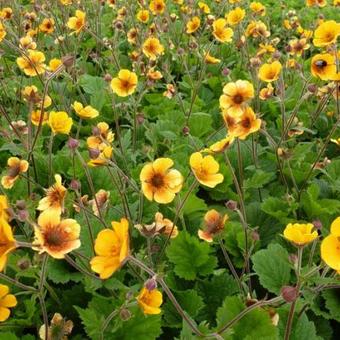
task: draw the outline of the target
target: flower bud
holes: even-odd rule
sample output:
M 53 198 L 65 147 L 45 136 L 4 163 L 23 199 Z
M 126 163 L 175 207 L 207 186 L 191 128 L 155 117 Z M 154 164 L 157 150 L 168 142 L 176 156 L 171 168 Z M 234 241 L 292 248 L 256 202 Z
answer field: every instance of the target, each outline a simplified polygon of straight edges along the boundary
M 137 122 L 139 125 L 143 124 L 144 120 L 144 114 L 142 113 L 138 113 L 136 116 Z
M 29 214 L 27 210 L 19 210 L 17 214 L 17 216 L 18 220 L 22 222 L 26 221 L 29 216 Z
M 22 210 L 24 210 L 26 207 L 26 202 L 23 200 L 18 200 L 17 199 L 16 204 L 17 209 Z
M 281 290 L 281 294 L 284 300 L 289 303 L 294 302 L 298 297 L 298 292 L 296 288 L 297 287 L 289 286 L 283 286 Z
M 73 64 L 75 60 L 75 57 L 71 55 L 67 55 L 61 58 L 62 62 L 65 67 L 71 67 Z
M 316 84 L 309 84 L 307 88 L 309 92 L 314 93 L 316 93 L 318 88 Z
M 238 207 L 238 203 L 236 201 L 230 200 L 226 202 L 225 205 L 227 208 L 233 211 L 235 211 Z
M 188 136 L 190 132 L 190 128 L 188 126 L 184 126 L 182 130 L 184 136 Z
M 21 270 L 25 270 L 29 268 L 31 264 L 29 259 L 23 258 L 17 261 L 17 265 Z
M 314 225 L 315 229 L 320 230 L 321 230 L 323 226 L 321 221 L 320 220 L 316 220 L 311 223 Z
M 222 71 L 222 75 L 224 76 L 228 76 L 230 73 L 230 69 L 226 67 L 224 67 Z
M 120 311 L 119 315 L 122 321 L 126 321 L 130 319 L 132 315 L 130 311 L 128 309 L 124 308 Z
M 100 153 L 101 152 L 97 149 L 91 148 L 89 150 L 89 155 L 91 159 L 97 159 L 99 157 Z
M 67 143 L 67 146 L 70 148 L 68 149 L 75 150 L 79 145 L 79 141 L 73 138 L 70 138 Z
M 76 179 L 72 179 L 69 186 L 70 189 L 75 191 L 79 191 L 81 187 L 81 183 L 77 180 Z
M 113 77 L 109 74 L 105 74 L 104 77 L 105 82 L 109 82 L 107 83 L 111 82 L 112 78 Z
M 157 282 L 155 278 L 154 277 L 152 278 L 147 280 L 144 285 L 147 290 L 151 291 L 157 288 Z
M 258 232 L 257 231 L 253 231 L 251 234 L 251 237 L 254 242 L 256 242 L 260 240 L 260 236 Z

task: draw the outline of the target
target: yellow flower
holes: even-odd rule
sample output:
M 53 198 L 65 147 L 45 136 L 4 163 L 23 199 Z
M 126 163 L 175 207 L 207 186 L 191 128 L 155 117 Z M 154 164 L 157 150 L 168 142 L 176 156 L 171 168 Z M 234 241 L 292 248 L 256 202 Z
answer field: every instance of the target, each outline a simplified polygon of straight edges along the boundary
M 87 138 L 87 145 L 89 148 L 96 149 L 103 151 L 105 147 L 107 147 L 114 139 L 114 134 L 107 123 L 103 122 L 101 122 L 96 125 L 96 134 Z
M 227 20 L 226 20 L 222 18 L 215 20 L 213 23 L 213 34 L 215 38 L 219 41 L 223 43 L 227 42 L 231 42 L 234 33 L 232 29 L 228 27 L 226 27 L 227 25 Z
M 273 85 L 272 87 L 271 83 L 268 83 L 267 87 L 261 89 L 259 93 L 259 98 L 262 100 L 266 100 L 271 97 L 273 96 L 274 90 Z
M 208 64 L 217 64 L 221 62 L 221 60 L 212 56 L 209 52 L 205 54 L 205 57 L 204 61 Z
M 54 30 L 54 26 L 55 22 L 53 18 L 45 18 L 39 26 L 40 31 L 47 34 L 51 34 Z
M 5 285 L 1 284 L 0 285 L 0 322 L 4 322 L 5 321 L 9 318 L 10 314 L 10 307 L 15 307 L 17 304 L 17 300 L 15 296 L 11 294 L 9 294 L 9 287 Z
M 137 86 L 138 80 L 137 75 L 133 72 L 130 71 L 126 69 L 121 69 L 118 74 L 118 77 L 112 79 L 111 83 L 111 87 L 114 93 L 121 97 L 125 97 L 131 95 L 135 90 Z
M 27 86 L 22 90 L 22 94 L 24 98 L 24 100 L 29 102 L 33 103 L 38 106 L 41 107 L 42 102 L 42 98 L 40 96 L 38 92 L 38 88 L 36 86 L 32 85 L 33 86 Z M 44 108 L 46 108 L 50 106 L 52 102 L 51 98 L 47 95 L 46 94 L 44 101 Z
M 319 25 L 315 31 L 314 34 L 313 44 L 317 47 L 325 47 L 331 44 L 334 44 L 340 34 L 340 24 L 333 20 L 329 20 L 331 21 L 326 21 Z
M 259 79 L 266 82 L 272 82 L 278 80 L 282 67 L 281 63 L 279 61 L 275 61 L 269 64 L 270 63 L 267 63 L 263 64 L 260 68 L 258 74 Z
M 322 260 L 331 268 L 338 271 L 340 270 L 340 237 L 336 235 L 331 234 L 326 237 L 323 240 L 320 247 L 321 255 Z
M 31 121 L 33 125 L 38 126 L 39 126 L 41 117 L 41 110 L 35 110 L 31 112 Z M 41 121 L 41 125 L 44 125 L 48 123 L 48 113 L 44 111 L 42 120 Z
M 255 38 L 262 37 L 260 38 L 265 38 L 269 37 L 271 33 L 268 30 L 266 25 L 261 21 L 251 21 L 248 25 L 246 29 L 245 35 L 247 36 L 251 36 Z
M 68 28 L 74 31 L 74 33 L 79 34 L 84 27 L 85 25 L 85 21 L 86 13 L 76 9 L 75 16 L 70 18 L 69 19 L 67 23 Z
M 190 20 L 189 20 L 186 26 L 186 33 L 191 34 L 197 31 L 200 26 L 200 24 L 201 22 L 199 17 L 195 16 Z
M 227 214 L 223 216 L 218 212 L 216 210 L 212 209 L 207 212 L 204 217 L 204 222 L 205 226 L 204 230 L 200 229 L 198 230 L 198 234 L 199 238 L 208 242 L 212 242 L 215 235 L 221 232 L 224 228 L 226 222 L 229 218 Z
M 336 72 L 336 59 L 333 55 L 326 53 L 323 54 L 318 54 L 313 57 L 311 61 L 311 72 L 314 77 L 318 77 L 323 80 L 328 80 L 332 78 L 332 76 L 334 76 Z
M 9 169 L 6 175 L 2 177 L 1 182 L 2 186 L 6 189 L 11 189 L 21 173 L 23 173 L 27 172 L 29 165 L 29 163 L 25 160 L 20 160 L 19 158 L 15 157 L 10 157 L 7 162 Z
M 208 5 L 206 3 L 202 2 L 198 2 L 198 6 L 201 11 L 205 14 L 210 14 L 210 9 Z
M 145 287 L 143 287 L 140 293 L 137 298 L 138 304 L 145 314 L 158 314 L 162 313 L 160 307 L 163 301 L 162 294 L 159 290 L 155 289 L 154 289 L 150 291 Z
M 4 195 L 0 195 L 0 220 L 4 220 L 8 222 L 9 218 L 9 215 L 7 210 L 9 207 L 7 199 L 8 198 Z
M 335 143 L 336 145 L 340 146 L 340 137 L 336 139 L 331 139 L 331 142 Z
M 0 18 L 4 20 L 8 20 L 11 19 L 13 12 L 13 11 L 10 7 L 7 7 L 3 8 L 0 12 Z
M 143 23 L 147 23 L 149 20 L 149 11 L 147 10 L 139 10 L 136 16 L 137 20 Z
M 107 229 L 100 231 L 95 241 L 95 250 L 96 256 L 90 262 L 92 271 L 98 273 L 101 279 L 107 279 L 116 271 L 120 268 L 126 258 L 129 254 L 129 228 L 128 221 L 123 217 L 120 222 L 111 222 L 113 230 Z
M 223 89 L 223 95 L 221 95 L 219 100 L 221 108 L 227 110 L 232 115 L 239 116 L 243 114 L 243 109 L 246 105 L 247 101 L 248 101 L 254 97 L 254 88 L 252 84 L 248 81 L 244 80 L 238 80 L 235 82 L 231 82 L 225 85 Z
M 55 313 L 48 328 L 48 335 L 47 339 L 50 340 L 58 339 L 63 340 L 68 340 L 67 334 L 68 335 L 72 332 L 73 326 L 73 322 L 62 317 L 62 315 L 58 313 Z M 45 340 L 46 327 L 44 323 L 40 328 L 39 331 L 39 336 L 41 340 Z
M 224 178 L 223 174 L 218 173 L 219 169 L 219 165 L 217 161 L 210 155 L 203 157 L 200 152 L 194 152 L 190 157 L 190 165 L 193 172 L 198 182 L 210 188 L 214 188 L 217 185 L 223 182 Z
M 52 59 L 51 59 L 49 63 L 49 67 L 50 71 L 54 72 L 63 64 L 61 60 L 62 59 L 54 58 Z
M 91 159 L 88 163 L 88 165 L 94 167 L 99 166 L 106 165 L 111 158 L 113 149 L 110 145 L 106 145 L 100 153 L 97 158 L 93 159 Z
M 289 53 L 290 55 L 294 55 L 301 56 L 304 51 L 309 49 L 310 47 L 311 46 L 307 43 L 307 39 L 305 38 L 301 38 L 303 39 L 294 39 L 289 42 L 289 49 L 290 47 Z
M 6 34 L 7 34 L 3 25 L 0 20 L 0 42 L 5 38 Z
M 143 53 L 151 60 L 156 60 L 156 58 L 164 53 L 164 48 L 163 46 L 158 39 L 153 37 L 149 37 L 143 44 L 142 49 Z
M 32 37 L 31 37 L 27 35 L 19 39 L 20 44 L 19 42 L 19 47 L 23 49 L 28 49 L 35 50 L 37 46 L 37 44 L 33 41 Z M 0 25 L 1 27 L 1 23 Z
M 325 0 L 306 0 L 306 3 L 307 7 L 321 7 L 321 8 L 326 6 L 327 5 L 327 1 Z
M 13 233 L 11 227 L 4 218 L 0 218 L 0 272 L 3 270 L 7 262 L 7 258 L 9 253 L 13 251 L 16 247 L 16 242 L 13 236 Z
M 263 16 L 266 14 L 266 9 L 264 5 L 262 3 L 258 2 L 253 2 L 250 4 L 250 8 L 254 14 L 258 15 Z
M 163 76 L 161 72 L 153 69 L 154 68 L 150 69 L 147 73 L 147 75 L 148 79 L 153 80 L 158 80 L 162 78 L 163 78 Z
M 49 120 L 48 122 L 54 134 L 69 134 L 71 130 L 73 122 L 72 118 L 68 116 L 67 112 L 62 111 L 54 112 L 56 111 L 51 111 L 49 115 Z
M 239 7 L 238 7 L 233 10 L 230 11 L 226 16 L 227 21 L 229 25 L 236 25 L 238 24 L 244 19 L 245 15 L 245 10 Z
M 85 107 L 79 102 L 75 101 L 72 106 L 78 116 L 83 119 L 92 119 L 98 116 L 99 114 L 99 112 L 95 109 L 92 106 L 88 105 Z
M 289 223 L 286 227 L 283 234 L 284 237 L 291 242 L 299 246 L 305 245 L 311 242 L 317 238 L 318 234 L 316 230 L 314 230 L 314 225 L 310 223 L 305 224 L 301 224 L 295 223 L 296 224 Z
M 223 152 L 232 144 L 234 140 L 234 136 L 227 136 L 221 140 L 218 141 L 211 145 L 209 148 L 202 150 L 202 152 L 213 153 L 219 153 Z
M 335 236 L 340 237 L 340 216 L 336 218 L 332 223 L 330 229 L 330 233 Z
M 64 212 L 64 200 L 67 193 L 67 189 L 62 185 L 62 179 L 60 175 L 56 173 L 55 178 L 56 183 L 46 190 L 46 197 L 43 198 L 39 201 L 38 210 L 43 211 L 50 210 L 57 214 L 60 214 Z
M 164 11 L 166 6 L 164 0 L 151 0 L 149 7 L 153 15 L 158 15 L 163 14 Z
M 29 50 L 28 53 L 28 57 L 24 56 L 25 57 L 18 57 L 16 60 L 18 67 L 23 70 L 25 74 L 32 77 L 45 72 L 46 66 L 44 63 L 45 59 L 45 55 L 41 52 L 39 51 Z
M 34 228 L 35 232 L 35 238 L 33 244 L 33 249 L 39 251 L 40 255 L 45 252 L 55 259 L 63 259 L 65 255 L 80 247 L 81 243 L 79 239 L 80 233 L 80 226 L 75 219 L 65 219 L 61 220 L 60 214 L 53 210 L 48 209 L 40 214 L 38 219 L 37 224 Z
M 174 169 L 170 169 L 174 164 L 172 160 L 168 158 L 157 158 L 154 162 L 146 164 L 142 169 L 140 175 L 140 180 L 142 184 L 142 190 L 146 198 L 151 201 L 154 200 L 158 203 L 165 204 L 172 202 L 175 197 L 175 194 L 179 192 L 182 188 L 183 178 L 180 172 Z

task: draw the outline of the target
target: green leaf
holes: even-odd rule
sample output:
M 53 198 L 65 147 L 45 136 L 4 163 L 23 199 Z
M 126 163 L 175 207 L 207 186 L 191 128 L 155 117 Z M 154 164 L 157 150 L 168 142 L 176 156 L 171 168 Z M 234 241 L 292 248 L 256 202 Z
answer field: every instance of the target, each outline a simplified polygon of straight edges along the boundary
M 212 130 L 211 123 L 212 125 L 212 119 L 211 115 L 202 112 L 198 112 L 191 115 L 189 122 L 190 134 L 197 137 L 201 137 L 208 133 L 208 132 Z
M 255 339 L 268 340 L 273 340 L 278 339 L 278 329 L 273 325 L 268 312 L 260 308 L 258 308 L 248 313 L 232 326 L 232 330 L 231 334 L 226 333 L 222 334 L 225 339 L 240 340 L 251 340 Z M 219 308 L 217 312 L 217 330 L 230 321 L 246 308 L 244 304 L 239 297 L 235 296 L 232 297 L 228 296 L 224 301 L 222 307 Z
M 191 235 L 184 231 L 183 230 L 171 243 L 166 252 L 170 262 L 174 264 L 174 271 L 179 277 L 188 280 L 195 280 L 198 275 L 204 276 L 210 274 L 216 266 L 217 262 L 216 258 L 210 255 L 210 248 L 208 244 L 199 241 L 197 237 Z
M 256 188 L 261 188 L 266 184 L 270 182 L 275 176 L 275 174 L 271 172 L 265 172 L 259 169 L 255 171 L 255 172 L 252 176 L 252 177 L 246 180 L 244 184 L 245 188 L 248 189 L 253 188 L 258 189 Z
M 111 339 L 128 340 L 134 339 L 143 340 L 152 340 L 157 338 L 161 333 L 161 315 L 144 315 L 139 309 L 134 316 L 130 319 L 126 321 L 121 323 L 121 327 L 112 335 Z
M 64 284 L 70 281 L 78 282 L 82 280 L 82 275 L 80 272 L 70 271 L 71 267 L 66 263 L 63 261 L 50 259 L 48 263 L 48 269 L 47 274 L 49 279 L 55 283 L 60 285 L 60 283 Z
M 199 296 L 196 290 L 188 290 L 184 291 L 176 292 L 174 294 L 177 300 L 185 312 L 192 318 L 196 317 L 197 315 L 204 305 L 202 297 Z M 164 312 L 164 318 L 166 322 L 167 326 L 180 328 L 182 323 L 182 317 L 178 313 L 171 302 L 167 301 L 162 308 Z
M 94 94 L 99 92 L 103 92 L 106 86 L 106 84 L 103 78 L 102 77 L 92 76 L 87 74 L 83 74 L 79 79 L 79 84 L 87 94 Z
M 256 253 L 252 256 L 253 266 L 256 273 L 259 277 L 260 282 L 263 287 L 267 289 L 271 292 L 278 294 L 283 286 L 289 284 L 290 280 L 291 273 L 291 269 L 290 264 L 288 260 L 288 251 L 278 244 L 270 244 L 267 249 L 261 250 Z
M 74 306 L 78 313 L 87 335 L 93 340 L 95 340 L 100 339 L 101 333 L 101 326 L 104 321 L 104 317 L 103 315 L 98 313 L 93 309 L 83 309 L 77 306 Z
M 340 322 L 340 295 L 339 290 L 333 289 L 329 289 L 322 292 L 322 296 L 324 297 L 325 301 L 325 305 L 329 312 L 331 318 L 339 322 Z
M 289 221 L 291 220 L 287 217 L 298 208 L 298 204 L 294 202 L 290 203 L 290 204 L 286 201 L 284 201 L 276 197 L 269 197 L 262 203 L 261 207 L 262 211 L 263 211 L 269 215 L 274 217 L 284 224 L 291 222 Z

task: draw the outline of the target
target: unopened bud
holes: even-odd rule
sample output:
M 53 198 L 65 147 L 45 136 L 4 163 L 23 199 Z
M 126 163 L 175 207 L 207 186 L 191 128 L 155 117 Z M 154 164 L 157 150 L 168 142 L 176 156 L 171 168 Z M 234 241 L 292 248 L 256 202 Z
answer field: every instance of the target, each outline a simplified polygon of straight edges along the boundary
M 22 210 L 24 210 L 26 207 L 26 202 L 23 200 L 17 200 L 16 205 L 17 209 Z
M 144 120 L 144 114 L 142 113 L 138 113 L 136 116 L 137 122 L 139 125 L 143 124 Z
M 122 309 L 121 310 L 119 314 L 122 321 L 126 321 L 130 319 L 132 315 L 130 311 L 128 309 L 124 308 Z
M 235 211 L 238 207 L 238 203 L 236 201 L 230 200 L 226 202 L 225 205 L 227 208 L 233 211 Z
M 224 76 L 228 76 L 230 73 L 230 69 L 226 67 L 225 66 L 222 70 L 222 75 Z
M 254 242 L 256 242 L 260 240 L 260 236 L 258 232 L 257 231 L 253 231 L 251 234 L 251 237 Z
M 99 150 L 94 148 L 90 148 L 89 151 L 89 155 L 91 159 L 97 159 L 99 157 L 100 153 L 100 151 Z
M 295 301 L 298 297 L 298 292 L 296 287 L 290 286 L 284 286 L 281 290 L 281 294 L 283 298 L 285 301 L 290 303 Z
M 184 126 L 182 130 L 184 136 L 188 136 L 190 132 L 190 128 L 188 126 Z
M 111 82 L 112 78 L 113 77 L 109 74 L 105 74 L 104 78 L 105 82 Z
M 70 138 L 67 143 L 68 147 L 72 150 L 75 150 L 79 145 L 79 141 L 73 138 Z
M 317 230 L 321 230 L 323 226 L 321 221 L 320 220 L 316 220 L 312 222 L 312 223 Z
M 314 93 L 316 93 L 318 88 L 316 84 L 309 84 L 307 88 L 309 92 Z
M 157 288 L 157 282 L 155 278 L 154 277 L 150 279 L 149 279 L 145 282 L 144 286 L 147 290 L 151 291 Z
M 67 55 L 61 58 L 62 62 L 65 67 L 71 67 L 73 64 L 75 60 L 75 57 L 71 55 Z
M 296 254 L 289 254 L 288 259 L 294 266 L 297 264 L 298 260 L 298 258 Z
M 18 260 L 17 265 L 18 266 L 20 270 L 25 270 L 29 268 L 31 263 L 29 262 L 31 261 L 25 258 Z
M 69 186 L 70 189 L 75 191 L 79 191 L 81 187 L 81 183 L 77 180 L 76 179 L 72 179 Z
M 18 220 L 22 222 L 26 221 L 29 216 L 29 214 L 27 210 L 19 210 L 17 214 L 17 216 Z

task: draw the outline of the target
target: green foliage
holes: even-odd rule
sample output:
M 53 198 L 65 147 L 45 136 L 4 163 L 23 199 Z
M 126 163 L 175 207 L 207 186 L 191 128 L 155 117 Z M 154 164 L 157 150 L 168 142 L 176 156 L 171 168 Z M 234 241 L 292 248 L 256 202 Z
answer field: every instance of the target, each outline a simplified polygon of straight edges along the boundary
M 186 232 L 182 231 L 171 243 L 166 252 L 170 262 L 174 264 L 174 271 L 179 277 L 188 280 L 195 280 L 197 276 L 204 276 L 212 273 L 213 270 L 216 265 L 216 258 L 210 255 L 211 251 L 209 244 L 198 241 L 197 237 L 192 236 Z
M 278 244 L 270 244 L 267 249 L 260 250 L 252 256 L 253 266 L 254 269 L 259 278 L 261 285 L 270 291 L 274 293 L 279 294 L 281 289 L 284 285 L 288 285 L 290 281 L 291 269 L 288 259 L 288 252 L 283 247 Z
M 223 337 L 226 339 L 235 340 L 240 340 L 245 339 L 249 340 L 254 339 L 259 339 L 270 340 L 279 339 L 278 334 L 278 330 L 272 323 L 268 312 L 263 309 L 259 308 L 250 312 L 231 326 L 232 330 L 231 334 L 226 333 Z M 229 296 L 224 301 L 222 306 L 217 310 L 217 330 L 221 329 L 225 325 L 236 317 L 240 312 L 246 308 L 238 296 L 231 297 Z

